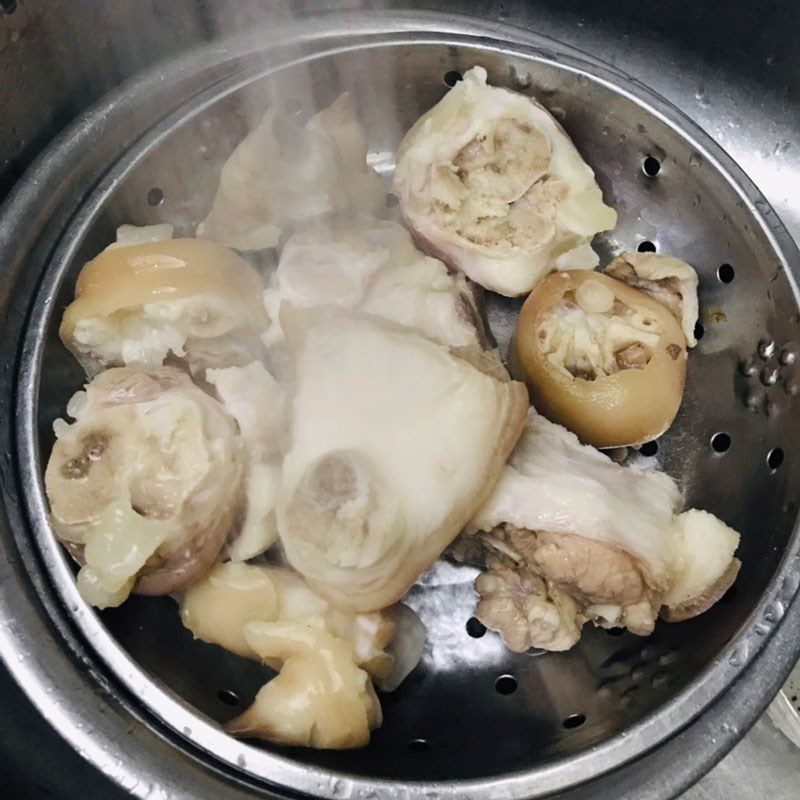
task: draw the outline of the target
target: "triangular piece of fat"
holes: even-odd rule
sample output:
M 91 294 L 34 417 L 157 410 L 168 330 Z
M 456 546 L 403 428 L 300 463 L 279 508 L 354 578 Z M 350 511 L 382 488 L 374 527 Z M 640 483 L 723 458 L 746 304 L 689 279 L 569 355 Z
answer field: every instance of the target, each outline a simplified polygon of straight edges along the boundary
M 490 376 L 437 343 L 378 318 L 326 309 L 292 310 L 281 319 L 294 355 L 295 391 L 291 412 L 291 441 L 284 464 L 284 478 L 278 505 L 278 530 L 291 565 L 305 576 L 313 588 L 341 607 L 362 611 L 384 608 L 397 600 L 452 541 L 491 491 L 522 429 L 529 401 L 522 384 Z
M 521 530 L 577 535 L 608 545 L 634 557 L 646 572 L 649 583 L 660 590 L 668 588 L 674 579 L 676 552 L 673 521 L 682 501 L 678 487 L 666 473 L 621 466 L 594 448 L 580 443 L 573 433 L 531 410 L 521 438 L 493 492 L 468 526 L 468 531 L 491 531 L 504 523 Z

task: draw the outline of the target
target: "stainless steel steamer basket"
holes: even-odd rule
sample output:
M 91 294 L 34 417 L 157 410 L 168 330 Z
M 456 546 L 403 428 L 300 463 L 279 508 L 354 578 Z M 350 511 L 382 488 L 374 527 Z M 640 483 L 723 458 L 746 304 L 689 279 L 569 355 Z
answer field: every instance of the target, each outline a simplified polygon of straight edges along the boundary
M 679 110 L 623 74 L 542 37 L 461 17 L 374 13 L 321 19 L 211 46 L 123 86 L 59 137 L 19 184 L 0 217 L 4 326 L 0 426 L 5 513 L 0 570 L 0 651 L 9 668 L 43 714 L 80 752 L 135 795 L 153 797 L 319 796 L 337 798 L 499 798 L 603 796 L 652 798 L 672 796 L 713 765 L 751 725 L 787 675 L 800 649 L 800 544 L 795 530 L 800 469 L 796 399 L 800 388 L 797 248 L 768 204 L 737 166 Z M 48 527 L 40 472 L 52 445 L 51 425 L 82 376 L 57 339 L 57 326 L 81 264 L 107 244 L 117 223 L 172 222 L 179 233 L 189 234 L 208 206 L 221 163 L 267 103 L 278 103 L 301 118 L 348 89 L 355 95 L 369 133 L 372 163 L 389 179 L 398 138 L 460 72 L 477 62 L 488 68 L 492 82 L 535 94 L 562 120 L 620 215 L 619 227 L 599 243 L 604 255 L 647 242 L 692 262 L 701 272 L 702 340 L 690 359 L 687 395 L 675 426 L 652 449 L 629 453 L 628 461 L 662 466 L 679 480 L 691 504 L 710 509 L 742 532 L 742 571 L 735 588 L 706 616 L 680 625 L 660 625 L 648 639 L 587 629 L 581 644 L 568 654 L 508 654 L 494 635 L 467 625 L 474 602 L 471 571 L 442 562 L 412 589 L 410 600 L 430 629 L 424 662 L 400 690 L 383 698 L 385 722 L 365 751 L 334 753 L 261 747 L 232 740 L 218 726 L 250 700 L 265 678 L 260 667 L 190 639 L 169 599 L 134 598 L 119 609 L 96 615 L 77 595 L 72 568 Z M 497 339 L 506 343 L 518 303 L 494 298 L 488 311 Z M 660 165 L 655 176 L 641 166 L 648 155 Z

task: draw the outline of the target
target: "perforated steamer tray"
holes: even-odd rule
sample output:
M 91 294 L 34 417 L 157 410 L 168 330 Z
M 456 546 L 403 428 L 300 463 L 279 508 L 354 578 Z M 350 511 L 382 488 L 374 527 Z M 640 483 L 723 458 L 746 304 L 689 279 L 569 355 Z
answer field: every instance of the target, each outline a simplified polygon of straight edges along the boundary
M 190 754 L 197 767 L 184 780 L 199 781 L 214 769 L 260 790 L 330 797 L 523 798 L 568 791 L 660 747 L 716 701 L 756 660 L 797 594 L 800 575 L 795 527 L 799 476 L 796 396 L 800 386 L 797 250 L 760 193 L 710 140 L 664 101 L 623 77 L 545 41 L 462 22 L 378 16 L 337 29 L 323 22 L 288 31 L 282 47 L 249 40 L 198 52 L 161 74 L 132 84 L 56 144 L 15 202 L 32 213 L 18 293 L 31 299 L 10 320 L 20 331 L 20 358 L 7 388 L 18 458 L 4 464 L 4 485 L 20 505 L 10 510 L 23 563 L 57 630 L 36 633 L 71 645 L 73 670 L 91 669 L 93 681 L 169 741 L 147 751 L 153 776 L 165 773 L 154 757 L 165 746 Z M 332 101 L 345 88 L 354 94 L 369 135 L 372 162 L 389 182 L 397 143 L 406 129 L 447 90 L 444 79 L 477 63 L 487 67 L 491 82 L 534 94 L 558 117 L 595 170 L 606 198 L 621 215 L 617 230 L 597 242 L 603 261 L 623 249 L 651 246 L 694 263 L 701 275 L 702 339 L 690 358 L 686 396 L 676 424 L 660 441 L 628 454 L 627 461 L 658 465 L 678 479 L 690 504 L 708 509 L 742 532 L 742 571 L 734 589 L 705 616 L 679 625 L 660 624 L 648 639 L 587 628 L 579 646 L 566 654 L 512 654 L 472 619 L 474 571 L 442 562 L 421 579 L 407 598 L 429 628 L 429 641 L 422 664 L 396 693 L 382 697 L 385 722 L 366 750 L 342 753 L 292 750 L 235 742 L 218 726 L 251 701 L 266 675 L 258 665 L 196 641 L 182 628 L 172 600 L 138 598 L 98 616 L 83 603 L 76 590 L 71 566 L 49 529 L 40 475 L 52 444 L 51 425 L 83 377 L 58 340 L 57 327 L 81 265 L 106 245 L 118 223 L 172 222 L 178 235 L 190 234 L 209 206 L 221 164 L 268 103 L 277 103 L 302 118 Z M 60 680 L 36 657 L 43 642 L 21 626 L 2 632 L 1 652 L 41 707 Z M 132 774 L 105 757 L 126 749 L 109 745 L 106 722 L 86 731 L 55 713 L 52 721 L 118 780 Z M 502 347 L 506 345 L 520 303 L 491 296 L 488 319 Z M 720 737 L 733 742 L 752 718 L 752 697 L 748 715 L 727 720 Z M 274 260 L 269 254 L 257 262 L 264 269 Z M 771 689 L 765 682 L 762 709 Z

